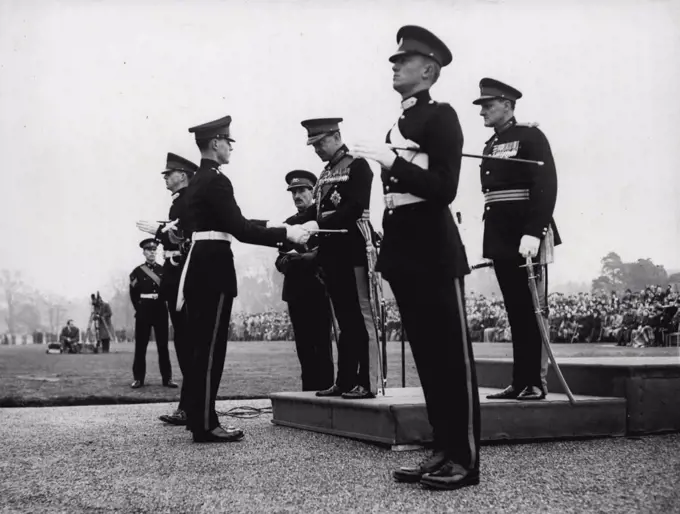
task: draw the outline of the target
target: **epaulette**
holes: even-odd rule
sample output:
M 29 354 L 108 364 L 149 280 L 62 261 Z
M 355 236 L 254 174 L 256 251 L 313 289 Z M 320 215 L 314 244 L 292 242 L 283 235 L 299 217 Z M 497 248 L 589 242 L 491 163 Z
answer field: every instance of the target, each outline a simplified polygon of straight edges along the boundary
M 519 123 L 520 122 L 516 123 L 516 126 L 521 127 L 525 127 L 536 128 L 540 125 L 539 124 L 538 122 L 525 122 Z

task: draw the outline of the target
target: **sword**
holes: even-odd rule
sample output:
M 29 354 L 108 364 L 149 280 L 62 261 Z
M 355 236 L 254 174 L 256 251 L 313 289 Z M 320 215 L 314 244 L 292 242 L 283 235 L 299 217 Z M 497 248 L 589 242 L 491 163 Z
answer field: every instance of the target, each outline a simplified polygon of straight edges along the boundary
M 504 157 L 488 155 L 471 154 L 467 153 L 462 153 L 462 156 L 465 157 L 482 159 L 501 160 L 506 161 L 523 163 L 530 164 L 534 164 L 540 166 L 544 166 L 544 161 L 540 161 L 517 158 Z M 392 145 L 388 145 L 391 149 L 395 150 L 412 151 L 417 151 L 421 148 L 419 146 L 403 147 Z
M 576 401 L 564 377 L 552 352 L 549 340 L 549 335 L 547 331 L 541 311 L 536 282 L 536 277 L 534 273 L 534 264 L 531 257 L 526 257 L 526 264 L 521 267 L 527 267 L 528 281 L 535 313 L 539 328 L 543 345 L 547 353 L 551 363 L 564 390 L 569 399 L 571 405 L 575 405 Z
M 308 232 L 313 233 L 348 233 L 348 229 L 306 229 Z

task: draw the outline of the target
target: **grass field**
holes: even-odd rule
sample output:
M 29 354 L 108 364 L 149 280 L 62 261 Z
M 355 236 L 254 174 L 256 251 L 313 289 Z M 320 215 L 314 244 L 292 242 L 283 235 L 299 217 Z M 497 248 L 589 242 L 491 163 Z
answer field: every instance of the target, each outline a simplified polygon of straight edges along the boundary
M 147 369 L 146 386 L 133 391 L 129 386 L 132 380 L 133 343 L 112 343 L 110 354 L 46 354 L 44 345 L 0 346 L 0 407 L 129 403 L 177 401 L 180 389 L 162 388 L 155 345 L 151 343 L 147 352 Z M 229 342 L 227 360 L 219 393 L 219 399 L 252 398 L 266 397 L 273 392 L 300 389 L 299 366 L 293 342 Z M 553 344 L 555 355 L 564 357 L 591 356 L 643 356 L 678 355 L 678 348 L 619 348 L 610 344 Z M 402 383 L 401 368 L 401 346 L 399 342 L 389 342 L 388 347 L 388 387 L 400 387 Z M 511 346 L 507 343 L 474 343 L 475 357 L 511 357 Z M 419 386 L 416 370 L 407 343 L 406 348 L 406 386 Z M 172 342 L 170 352 L 174 376 L 177 382 L 182 382 Z

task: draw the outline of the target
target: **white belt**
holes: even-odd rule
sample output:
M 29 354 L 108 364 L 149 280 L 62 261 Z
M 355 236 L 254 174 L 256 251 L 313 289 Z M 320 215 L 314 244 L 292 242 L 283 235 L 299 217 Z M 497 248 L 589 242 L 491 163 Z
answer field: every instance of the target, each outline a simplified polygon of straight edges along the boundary
M 426 200 L 422 198 L 409 193 L 389 193 L 384 196 L 384 200 L 385 206 L 389 209 L 393 209 L 402 206 L 418 203 L 425 202 Z
M 180 256 L 181 254 L 182 253 L 178 250 L 173 250 L 171 251 L 164 251 L 164 258 L 167 259 L 173 257 Z
M 207 240 L 218 240 L 230 242 L 232 241 L 232 235 L 228 233 L 224 232 L 212 231 L 205 231 L 201 232 L 194 232 L 192 235 L 192 241 Z
M 530 200 L 530 194 L 528 189 L 511 189 L 509 190 L 503 190 L 484 193 L 485 203 L 486 204 L 498 202 L 519 201 Z
M 159 296 L 158 293 L 152 293 L 150 294 L 140 294 L 140 298 L 145 299 L 158 299 Z
M 190 249 L 184 266 L 181 274 L 176 305 L 175 307 L 177 312 L 181 311 L 182 307 L 185 303 L 184 288 L 186 276 L 190 263 L 192 253 L 195 246 L 192 244 Z M 192 241 L 209 240 L 218 240 L 231 242 L 232 238 L 231 234 L 225 232 L 211 231 L 204 231 L 202 232 L 194 232 L 192 235 Z

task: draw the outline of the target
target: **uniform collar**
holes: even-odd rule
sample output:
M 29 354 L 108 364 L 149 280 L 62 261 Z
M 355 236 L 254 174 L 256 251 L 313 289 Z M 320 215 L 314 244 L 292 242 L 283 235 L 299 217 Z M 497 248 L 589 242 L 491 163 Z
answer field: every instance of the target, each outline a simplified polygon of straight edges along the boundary
M 516 119 L 514 116 L 511 118 L 505 123 L 502 126 L 494 128 L 496 134 L 499 134 L 512 127 L 516 125 L 517 123 Z
M 214 169 L 219 170 L 220 165 L 217 161 L 211 160 L 213 159 L 202 158 L 200 164 L 199 172 L 202 170 L 207 169 L 209 170 Z
M 431 97 L 428 89 L 424 89 L 407 98 L 402 100 L 401 105 L 403 111 L 407 110 L 414 106 L 418 104 L 425 104 L 431 102 Z
M 348 149 L 346 145 L 343 144 L 336 152 L 332 157 L 328 163 L 327 168 L 330 168 L 334 166 L 348 153 Z

